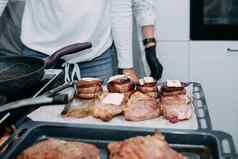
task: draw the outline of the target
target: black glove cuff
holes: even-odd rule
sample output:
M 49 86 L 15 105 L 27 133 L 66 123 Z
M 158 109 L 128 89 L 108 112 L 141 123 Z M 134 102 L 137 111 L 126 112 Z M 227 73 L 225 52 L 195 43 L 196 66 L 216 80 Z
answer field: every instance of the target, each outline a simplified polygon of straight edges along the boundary
M 154 38 L 147 38 L 143 40 L 143 42 L 144 46 L 145 46 L 150 43 L 155 43 L 156 45 L 156 39 Z
M 156 56 L 156 46 L 151 46 L 153 47 L 145 48 L 146 57 L 147 56 L 154 56 L 152 57 Z

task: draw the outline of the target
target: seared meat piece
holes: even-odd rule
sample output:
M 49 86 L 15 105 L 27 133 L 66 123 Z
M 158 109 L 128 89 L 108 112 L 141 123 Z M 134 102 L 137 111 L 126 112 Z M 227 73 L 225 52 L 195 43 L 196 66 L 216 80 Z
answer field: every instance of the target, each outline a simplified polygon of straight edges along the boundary
M 162 90 L 160 94 L 161 94 L 160 98 L 160 102 L 161 110 L 165 118 L 169 120 L 172 123 L 176 123 L 183 120 L 190 119 L 192 116 L 192 111 L 193 113 L 191 102 L 189 98 L 186 93 L 186 89 L 184 88 L 182 83 L 180 84 L 181 86 L 180 87 L 176 87 L 172 86 L 173 87 L 165 86 L 164 86 L 160 89 Z
M 87 94 L 87 93 L 90 94 L 91 93 L 92 94 L 96 92 L 102 92 L 102 87 L 97 85 L 98 86 L 84 87 L 76 87 L 78 88 L 77 91 L 80 95 L 80 93 Z
M 157 90 L 158 90 L 156 86 L 151 86 L 139 85 L 138 88 L 138 90 L 142 92 L 143 93 L 153 92 L 157 92 Z
M 159 116 L 159 107 L 158 107 L 156 99 L 140 92 L 136 92 L 132 94 L 128 102 L 124 107 L 124 115 L 126 120 L 133 121 L 141 121 L 155 118 Z
M 165 118 L 169 120 L 172 123 L 176 123 L 180 121 L 190 119 L 192 116 L 192 112 L 193 112 L 190 98 L 185 94 L 180 94 L 182 95 L 165 96 L 161 96 L 160 98 L 160 102 L 161 110 Z
M 101 94 L 101 92 L 96 92 L 94 93 L 79 93 L 77 96 L 78 98 L 83 99 L 94 99 L 98 98 Z
M 110 154 L 109 159 L 187 159 L 183 155 L 178 153 L 172 149 L 171 149 L 169 145 L 161 134 L 157 132 L 156 134 L 152 136 L 150 135 L 143 137 L 142 136 L 136 137 L 131 138 L 124 141 L 114 142 L 108 145 L 109 152 Z
M 108 121 L 112 119 L 113 117 L 118 115 L 122 113 L 123 109 L 122 110 L 122 106 L 124 103 L 124 95 L 119 93 L 109 93 L 104 95 L 103 95 L 99 98 L 101 99 L 93 100 L 80 100 L 79 106 L 73 106 L 70 108 L 64 108 L 66 109 L 63 114 L 66 117 L 70 117 L 81 118 L 85 117 L 92 116 L 96 118 L 100 119 L 104 121 Z
M 95 106 L 81 106 L 78 108 L 74 108 L 70 110 L 69 110 L 63 114 L 65 118 L 66 117 L 81 118 L 87 117 L 91 115 L 93 111 L 94 107 Z
M 122 110 L 122 106 L 125 102 L 124 94 L 118 93 L 109 93 L 96 105 L 95 106 L 93 112 L 93 116 L 100 119 L 104 121 L 108 121 L 112 119 L 113 117 L 118 115 L 122 113 L 123 109 Z
M 172 123 L 176 123 L 183 120 L 190 119 L 192 116 L 192 111 L 193 113 L 191 102 L 188 96 L 187 97 L 187 92 L 185 88 L 186 84 L 182 82 L 175 80 L 171 80 L 173 81 L 168 81 L 164 84 L 162 86 L 160 90 L 160 105 L 161 113 L 162 111 L 164 117 L 170 121 Z
M 161 107 L 164 117 L 172 123 L 176 123 L 180 121 L 190 119 L 192 116 L 192 112 L 193 112 L 191 104 L 176 104 L 172 105 L 161 105 Z
M 154 98 L 157 98 L 158 97 L 158 93 L 156 92 L 149 92 L 145 93 L 145 94 Z
M 157 98 L 158 96 L 158 89 L 156 83 L 156 81 L 151 77 L 144 77 L 144 78 L 139 80 L 139 84 L 137 89 L 141 92 L 146 94 L 152 97 L 153 97 Z
M 176 105 L 187 104 L 189 101 L 189 99 L 186 94 L 183 94 L 181 95 L 165 96 L 161 96 L 160 98 L 160 102 L 164 105 L 174 105 L 178 104 Z
M 158 93 L 156 85 L 155 87 L 153 87 L 139 86 L 138 89 L 139 91 L 149 96 L 156 98 L 158 97 Z
M 95 78 L 83 78 L 79 80 L 76 84 L 77 87 L 82 88 L 86 88 L 94 86 L 101 86 L 102 84 L 100 80 L 101 79 Z
M 163 92 L 169 92 L 180 91 L 184 90 L 184 89 L 186 86 L 186 84 L 177 80 L 168 80 L 168 81 L 162 84 L 161 89 L 160 91 Z
M 95 105 L 96 102 L 98 102 L 98 100 L 85 100 L 79 99 L 81 100 L 75 99 L 74 101 L 69 103 L 65 105 L 64 109 L 61 113 L 64 117 L 81 118 L 87 117 L 91 115 L 92 115 L 93 109 Z
M 95 106 L 93 110 L 93 116 L 96 118 L 100 119 L 104 121 L 110 121 L 113 117 L 118 115 L 122 113 L 123 111 L 122 107 L 121 106 L 109 105 L 102 105 L 100 106 Z
M 116 93 L 122 93 L 133 92 L 135 87 L 135 85 L 127 76 L 123 75 L 115 75 L 117 76 L 112 76 L 109 80 L 107 86 L 109 92 Z
M 107 86 L 108 91 L 112 93 L 123 93 L 124 95 L 124 101 L 127 102 L 130 96 L 135 90 L 135 85 L 127 76 L 123 75 L 114 75 L 116 76 L 112 76 L 109 80 Z
M 114 84 L 116 83 L 108 85 L 108 88 L 109 92 L 116 93 L 122 93 L 133 92 L 134 90 L 134 85 L 131 81 L 130 83 L 120 84 Z
M 72 142 L 51 138 L 46 140 L 45 140 L 34 145 L 30 147 L 25 150 L 19 155 L 18 154 L 17 159 L 100 159 L 100 153 L 98 149 L 94 145 L 77 142 Z
M 102 85 L 100 80 L 96 78 L 83 78 L 79 80 L 76 85 L 77 95 L 78 98 L 83 99 L 94 99 L 100 96 L 102 92 L 103 88 L 102 90 Z
M 185 88 L 181 90 L 169 91 L 170 92 L 162 91 L 161 94 L 163 96 L 167 96 L 180 95 L 185 95 L 186 93 L 186 89 Z
M 180 91 L 184 89 L 184 87 L 174 87 L 162 86 L 160 91 L 163 92 L 167 92 Z
M 96 118 L 101 119 L 103 121 L 110 121 L 113 117 L 118 115 L 122 113 L 123 110 L 121 106 L 112 105 L 100 104 L 101 105 L 87 106 L 83 107 L 75 108 L 69 111 L 65 114 L 64 113 L 64 117 L 85 118 L 84 117 L 92 116 Z

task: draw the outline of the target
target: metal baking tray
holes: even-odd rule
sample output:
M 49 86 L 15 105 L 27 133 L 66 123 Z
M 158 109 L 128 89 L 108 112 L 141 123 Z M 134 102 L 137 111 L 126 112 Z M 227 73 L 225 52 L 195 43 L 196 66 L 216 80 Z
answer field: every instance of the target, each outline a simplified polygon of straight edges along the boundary
M 186 83 L 189 85 L 187 88 L 191 97 L 192 101 L 193 108 L 194 110 L 192 118 L 188 120 L 174 124 L 172 124 L 165 120 L 160 120 L 163 118 L 158 118 L 151 120 L 144 121 L 138 122 L 129 122 L 124 120 L 122 116 L 119 116 L 108 122 L 103 122 L 94 118 L 90 117 L 79 119 L 73 118 L 65 119 L 59 116 L 58 114 L 60 114 L 63 109 L 63 105 L 61 106 L 43 107 L 38 109 L 34 111 L 30 114 L 27 116 L 32 120 L 38 122 L 47 122 L 70 123 L 84 124 L 99 125 L 106 125 L 117 126 L 136 127 L 155 128 L 176 129 L 180 129 L 185 130 L 183 129 L 196 130 L 211 130 L 212 126 L 205 97 L 204 92 L 200 84 L 199 83 L 191 82 Z
M 100 149 L 102 159 L 108 159 L 107 145 L 114 141 L 118 141 L 137 136 L 143 136 L 154 133 L 155 129 L 128 128 L 124 127 L 110 127 L 83 125 L 64 124 L 52 123 L 50 124 L 41 124 L 37 126 L 31 128 L 26 131 L 18 140 L 2 157 L 4 159 L 14 159 L 21 152 L 26 148 L 30 146 L 38 141 L 43 138 L 47 137 L 51 137 L 74 141 L 78 141 L 87 143 L 94 144 Z M 208 131 L 173 131 L 164 129 L 160 130 L 165 137 L 167 142 L 176 150 L 182 153 L 190 159 L 237 159 L 237 156 L 233 141 L 231 136 L 225 133 L 217 131 L 210 132 Z M 22 131 L 18 130 L 19 134 Z
M 194 107 L 196 116 L 197 117 L 198 125 L 198 130 L 212 130 L 212 126 L 211 119 L 210 117 L 208 108 L 204 91 L 200 83 L 194 82 L 190 82 L 191 85 L 192 83 L 192 103 Z

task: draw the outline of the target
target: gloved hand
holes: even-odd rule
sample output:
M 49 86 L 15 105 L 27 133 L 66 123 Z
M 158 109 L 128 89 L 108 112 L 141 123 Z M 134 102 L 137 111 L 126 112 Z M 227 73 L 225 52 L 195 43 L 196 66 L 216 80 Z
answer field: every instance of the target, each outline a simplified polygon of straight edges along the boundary
M 145 48 L 146 59 L 148 64 L 151 71 L 151 77 L 152 77 L 157 80 L 159 80 L 161 78 L 163 71 L 163 67 L 156 56 L 156 46 L 151 46 L 153 47 Z

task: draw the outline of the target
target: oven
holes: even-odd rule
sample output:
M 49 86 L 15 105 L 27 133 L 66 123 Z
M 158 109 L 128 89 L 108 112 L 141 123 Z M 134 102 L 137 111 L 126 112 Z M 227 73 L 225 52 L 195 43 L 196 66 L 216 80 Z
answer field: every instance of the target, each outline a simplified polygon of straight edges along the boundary
M 238 0 L 190 0 L 190 39 L 193 40 L 238 40 Z

